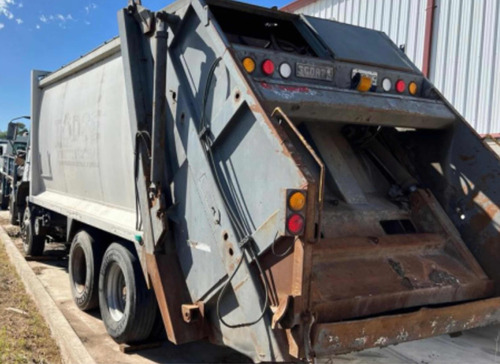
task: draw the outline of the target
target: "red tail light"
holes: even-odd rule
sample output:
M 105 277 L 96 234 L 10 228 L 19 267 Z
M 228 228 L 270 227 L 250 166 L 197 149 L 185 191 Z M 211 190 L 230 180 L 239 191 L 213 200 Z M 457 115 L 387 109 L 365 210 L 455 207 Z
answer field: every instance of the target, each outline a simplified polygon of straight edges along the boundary
M 290 234 L 294 235 L 298 235 L 303 232 L 304 226 L 304 219 L 301 215 L 297 214 L 292 214 L 288 219 L 287 224 L 287 228 Z
M 265 75 L 269 75 L 268 76 L 273 74 L 275 69 L 274 63 L 271 60 L 267 59 L 262 63 L 262 70 Z
M 405 92 L 404 91 L 406 87 L 405 82 L 402 80 L 398 80 L 395 85 L 396 91 L 399 93 Z

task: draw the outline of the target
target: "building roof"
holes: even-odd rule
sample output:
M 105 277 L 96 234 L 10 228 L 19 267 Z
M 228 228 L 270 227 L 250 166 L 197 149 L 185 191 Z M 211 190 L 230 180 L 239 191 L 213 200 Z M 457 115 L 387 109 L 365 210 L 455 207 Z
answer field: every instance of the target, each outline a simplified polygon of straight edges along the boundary
M 290 3 L 286 5 L 279 9 L 282 11 L 290 12 L 291 13 L 297 10 L 315 2 L 319 0 L 295 0 Z

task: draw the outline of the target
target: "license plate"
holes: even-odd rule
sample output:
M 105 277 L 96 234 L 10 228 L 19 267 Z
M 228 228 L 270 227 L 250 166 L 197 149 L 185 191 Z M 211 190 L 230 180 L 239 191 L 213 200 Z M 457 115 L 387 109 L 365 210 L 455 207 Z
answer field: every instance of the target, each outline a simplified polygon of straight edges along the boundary
M 296 76 L 300 78 L 316 79 L 318 80 L 333 81 L 333 67 L 323 66 L 301 63 L 296 63 Z

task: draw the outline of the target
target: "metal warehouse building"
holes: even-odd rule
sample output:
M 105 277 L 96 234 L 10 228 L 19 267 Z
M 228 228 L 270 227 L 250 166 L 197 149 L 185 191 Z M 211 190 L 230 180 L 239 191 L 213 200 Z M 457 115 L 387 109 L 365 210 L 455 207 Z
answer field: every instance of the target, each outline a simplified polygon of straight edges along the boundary
M 465 118 L 482 134 L 500 134 L 500 1 L 496 0 L 297 0 L 285 6 L 282 10 L 329 19 L 378 30 L 385 32 L 428 77 Z

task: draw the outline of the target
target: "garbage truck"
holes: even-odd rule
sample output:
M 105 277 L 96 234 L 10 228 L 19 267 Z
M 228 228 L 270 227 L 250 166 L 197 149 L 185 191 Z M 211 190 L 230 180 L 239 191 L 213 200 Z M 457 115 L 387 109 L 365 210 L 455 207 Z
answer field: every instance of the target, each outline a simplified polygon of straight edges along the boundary
M 30 116 L 21 116 L 13 119 L 8 123 L 8 127 L 6 135 L 6 143 L 0 147 L 0 209 L 4 210 L 9 208 L 10 214 L 10 220 L 11 224 L 18 224 L 20 216 L 24 211 L 25 205 L 25 199 L 19 201 L 17 197 L 19 189 L 27 188 L 27 183 L 23 184 L 22 179 L 25 167 L 26 152 L 28 141 L 28 134 L 24 124 L 16 121 L 22 119 L 30 120 Z M 22 194 L 25 198 L 26 193 Z
M 145 342 L 158 324 L 172 343 L 180 344 L 204 339 L 233 348 L 256 362 L 307 361 L 489 325 L 500 322 L 500 160 L 463 118 L 423 74 L 384 33 L 342 23 L 224 0 L 179 0 L 158 11 L 150 11 L 137 0 L 118 12 L 119 36 L 55 72 L 33 71 L 30 156 L 22 228 L 26 255 L 42 255 L 46 241 L 66 241 L 69 247 L 69 275 L 74 301 L 82 311 L 99 307 L 106 331 L 119 343 Z

